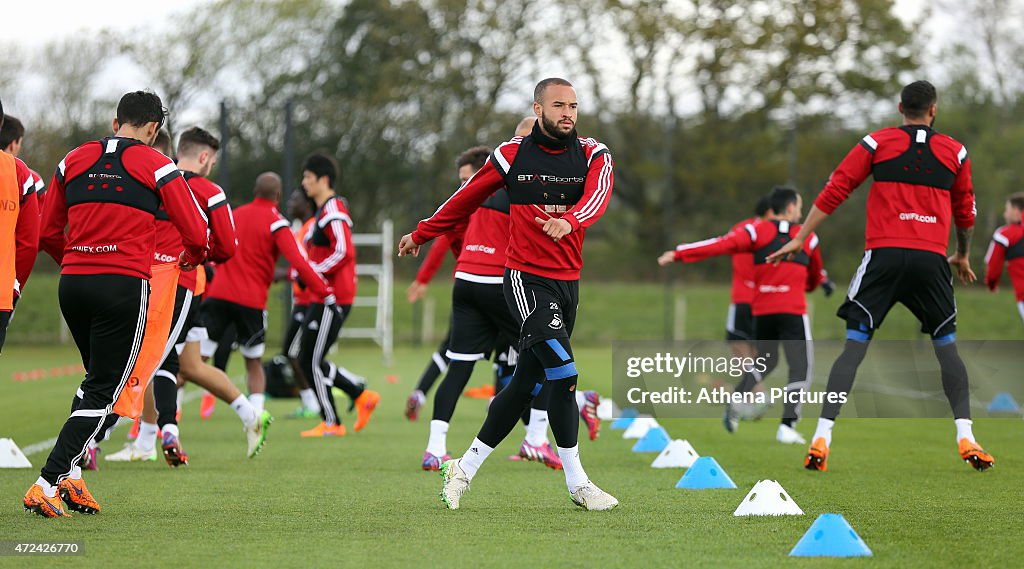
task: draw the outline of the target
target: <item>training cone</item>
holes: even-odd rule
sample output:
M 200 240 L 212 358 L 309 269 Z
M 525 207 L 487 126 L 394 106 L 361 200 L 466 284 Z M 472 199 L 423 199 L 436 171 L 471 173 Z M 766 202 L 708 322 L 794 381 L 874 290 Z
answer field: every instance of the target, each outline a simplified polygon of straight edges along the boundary
M 804 515 L 804 513 L 777 481 L 771 480 L 763 480 L 757 482 L 734 512 L 734 516 L 770 516 L 793 515 Z
M 857 534 L 841 514 L 822 514 L 816 520 L 788 555 L 800 557 L 843 557 L 872 556 L 872 552 L 865 543 Z
M 12 439 L 8 438 L 0 438 L 0 468 L 31 468 L 32 466 L 30 462 L 25 455 Z
M 662 452 L 669 444 L 671 440 L 666 430 L 662 427 L 658 427 L 650 428 L 647 432 L 632 448 L 632 452 Z
M 1019 405 L 1010 393 L 1006 392 L 1001 392 L 996 395 L 988 406 L 987 411 L 991 413 L 1018 413 L 1022 410 Z
M 654 468 L 689 468 L 699 456 L 699 455 L 687 440 L 681 440 L 677 439 L 670 442 L 655 459 L 651 466 Z
M 640 439 L 644 437 L 650 429 L 655 428 L 659 426 L 658 422 L 654 419 L 649 417 L 639 417 L 634 420 L 625 431 L 623 435 L 623 439 Z
M 614 420 L 610 428 L 614 430 L 622 430 L 628 428 L 639 414 L 634 408 L 626 408 L 621 411 L 619 418 Z
M 677 483 L 675 487 L 685 489 L 736 489 L 736 485 L 713 457 L 706 456 L 697 458 Z
M 616 413 L 614 403 L 609 399 L 605 398 L 600 401 L 596 411 L 598 419 L 603 421 L 612 420 Z

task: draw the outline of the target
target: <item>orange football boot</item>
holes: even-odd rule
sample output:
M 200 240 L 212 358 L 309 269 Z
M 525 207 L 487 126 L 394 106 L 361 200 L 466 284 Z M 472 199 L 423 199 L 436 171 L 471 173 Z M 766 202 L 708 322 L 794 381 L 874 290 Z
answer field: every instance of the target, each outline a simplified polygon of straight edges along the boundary
M 375 391 L 366 389 L 355 400 L 357 419 L 354 425 L 354 430 L 358 432 L 362 430 L 368 422 L 380 400 L 380 394 Z
M 823 472 L 827 471 L 827 463 L 829 452 L 829 448 L 822 436 L 814 440 L 807 453 L 804 463 L 804 467 L 809 470 L 815 470 Z
M 72 517 L 64 509 L 59 496 L 52 497 L 47 497 L 39 484 L 33 484 L 27 492 L 23 501 L 25 510 L 35 513 L 44 517 L 54 518 L 59 517 Z
M 962 459 L 978 471 L 984 471 L 994 466 L 994 457 L 988 453 L 979 445 L 975 442 L 972 442 L 965 438 L 959 439 L 959 453 Z

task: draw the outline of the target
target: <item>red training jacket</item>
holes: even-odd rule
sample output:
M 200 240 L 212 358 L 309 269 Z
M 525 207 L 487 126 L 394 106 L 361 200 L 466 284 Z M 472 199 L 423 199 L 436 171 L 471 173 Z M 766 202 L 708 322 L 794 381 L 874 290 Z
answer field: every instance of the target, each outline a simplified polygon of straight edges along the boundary
M 316 221 L 306 240 L 306 246 L 311 265 L 316 272 L 324 276 L 332 286 L 339 305 L 351 305 L 354 301 L 357 286 L 356 263 L 356 251 L 353 243 L 351 230 L 353 223 L 346 206 L 338 196 L 332 196 L 320 207 L 315 216 Z
M 276 202 L 256 197 L 252 202 L 238 208 L 234 213 L 235 225 L 238 246 L 235 255 L 224 263 L 217 265 L 216 276 L 207 288 L 206 297 L 219 299 L 262 310 L 266 308 L 268 291 L 273 281 L 275 264 L 280 253 L 296 269 L 304 283 L 317 295 L 317 299 L 333 302 L 333 293 L 324 281 L 312 268 L 298 248 L 287 222 L 278 211 Z
M 746 252 L 734 253 L 731 258 L 732 266 L 732 275 L 731 304 L 751 304 L 755 294 L 754 269 L 754 257 L 752 253 Z M 731 228 L 730 232 L 742 230 L 745 225 L 756 223 L 761 220 L 757 218 L 751 218 L 740 222 Z
M 847 155 L 832 174 L 828 182 L 815 201 L 817 207 L 830 215 L 870 174 L 874 178 L 867 201 L 866 250 L 891 247 L 929 251 L 944 255 L 947 251 L 951 217 L 958 228 L 973 227 L 976 211 L 970 164 L 965 146 L 948 136 L 934 132 L 931 128 L 919 124 L 894 128 L 887 128 L 865 136 Z
M 162 204 L 183 240 L 186 263 L 198 265 L 206 258 L 207 226 L 204 216 L 179 170 L 166 156 L 135 139 L 112 137 L 87 143 L 71 151 L 60 163 L 50 185 L 43 215 L 40 246 L 62 266 L 62 274 L 117 274 L 149 279 L 155 245 L 155 214 Z
M 985 282 L 989 289 L 993 291 L 997 290 L 1004 263 L 1009 265 L 1009 275 L 1016 294 L 1017 301 L 1024 301 L 1024 225 L 1016 223 L 1002 226 L 995 231 L 985 258 L 986 264 Z
M 15 157 L 17 182 L 20 189 L 20 206 L 16 229 L 16 256 L 15 260 L 16 270 L 15 295 L 20 296 L 31 273 L 38 253 L 40 217 L 36 192 L 36 180 L 26 163 Z
M 732 255 L 738 252 L 753 253 L 755 292 L 751 303 L 753 316 L 773 314 L 806 314 L 806 301 L 805 292 L 813 291 L 824 279 L 818 237 L 812 233 L 805 242 L 802 251 L 789 261 L 783 261 L 776 265 L 764 262 L 767 256 L 775 252 L 797 235 L 801 226 L 784 221 L 766 220 L 744 225 L 741 229 L 720 237 L 678 246 L 675 252 L 676 261 L 694 262 L 720 255 Z

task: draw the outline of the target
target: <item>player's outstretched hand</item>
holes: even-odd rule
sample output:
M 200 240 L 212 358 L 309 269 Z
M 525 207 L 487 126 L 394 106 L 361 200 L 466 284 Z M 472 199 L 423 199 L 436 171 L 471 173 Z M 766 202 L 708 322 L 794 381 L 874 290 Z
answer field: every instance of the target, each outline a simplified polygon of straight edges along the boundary
M 791 259 L 793 255 L 794 255 L 802 249 L 804 241 L 794 238 L 774 253 L 766 257 L 766 263 L 773 264 L 777 264 L 782 261 Z
M 556 242 L 572 231 L 572 227 L 570 223 L 564 219 L 552 218 L 545 220 L 539 217 L 535 217 L 535 222 L 541 226 L 542 231 Z
M 657 261 L 660 266 L 667 266 L 671 264 L 675 261 L 675 251 L 671 250 L 663 252 L 658 258 Z
M 407 299 L 410 304 L 415 303 L 426 296 L 428 286 L 426 284 L 415 281 L 407 288 Z
M 420 246 L 415 243 L 412 238 L 410 233 L 403 236 L 400 240 L 398 248 L 398 256 L 400 257 L 408 255 L 418 256 Z
M 948 262 L 954 269 L 960 281 L 964 284 L 969 284 L 975 282 L 977 278 L 974 272 L 971 268 L 968 255 L 954 254 L 948 258 Z
M 183 250 L 179 257 L 178 264 L 179 269 L 184 272 L 188 272 L 192 271 L 196 269 L 197 265 L 189 263 L 186 259 L 186 254 Z

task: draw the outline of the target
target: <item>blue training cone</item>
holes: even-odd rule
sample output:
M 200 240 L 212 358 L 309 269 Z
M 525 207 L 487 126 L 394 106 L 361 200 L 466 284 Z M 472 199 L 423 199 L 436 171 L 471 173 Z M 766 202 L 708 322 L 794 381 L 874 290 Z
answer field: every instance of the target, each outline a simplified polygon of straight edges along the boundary
M 636 442 L 632 449 L 632 452 L 661 452 L 667 447 L 671 440 L 666 430 L 662 427 L 656 427 L 648 430 L 647 434 Z
M 842 557 L 873 556 L 872 552 L 841 514 L 821 514 L 791 551 L 789 556 L 806 557 Z
M 988 406 L 987 411 L 991 413 L 1018 413 L 1022 410 L 1019 405 L 1010 393 L 1006 392 L 1001 392 L 996 395 Z
M 623 430 L 629 427 L 629 426 L 639 414 L 635 408 L 626 408 L 621 411 L 620 417 L 614 420 L 611 425 L 610 428 L 614 430 Z
M 736 485 L 713 457 L 705 456 L 697 459 L 675 485 L 676 488 L 689 489 L 736 489 Z

